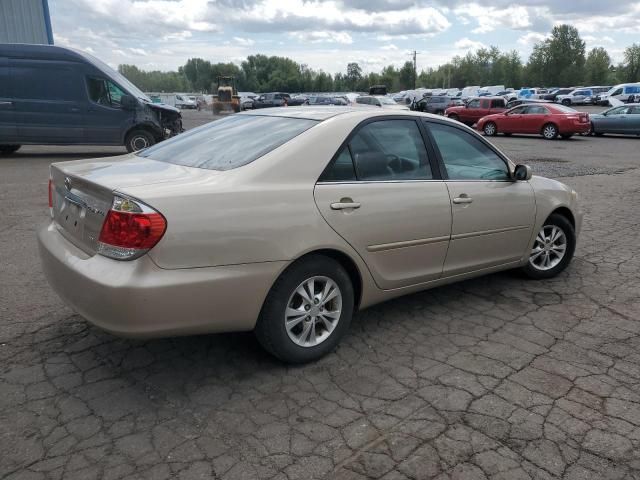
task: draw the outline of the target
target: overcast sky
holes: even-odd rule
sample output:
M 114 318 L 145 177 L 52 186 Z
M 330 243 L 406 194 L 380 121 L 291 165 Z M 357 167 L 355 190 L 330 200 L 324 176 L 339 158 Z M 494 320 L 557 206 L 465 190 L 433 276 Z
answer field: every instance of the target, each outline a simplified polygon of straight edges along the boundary
M 517 49 L 525 62 L 534 43 L 544 38 L 555 23 L 570 23 L 578 28 L 588 48 L 603 45 L 618 62 L 625 47 L 638 40 L 640 32 L 640 0 L 619 0 L 612 2 L 601 0 L 499 0 L 476 2 L 457 0 L 114 0 L 49 0 L 55 44 L 88 50 L 113 66 L 123 63 L 134 64 L 144 69 L 175 69 L 191 57 L 201 57 L 214 62 L 227 61 L 239 62 L 248 55 L 258 53 L 287 56 L 311 67 L 333 73 L 346 70 L 347 62 L 356 61 L 367 71 L 377 71 L 387 64 L 401 65 L 410 58 L 410 50 L 418 50 L 418 69 L 445 63 L 453 56 L 481 46 L 496 45 L 502 49 Z

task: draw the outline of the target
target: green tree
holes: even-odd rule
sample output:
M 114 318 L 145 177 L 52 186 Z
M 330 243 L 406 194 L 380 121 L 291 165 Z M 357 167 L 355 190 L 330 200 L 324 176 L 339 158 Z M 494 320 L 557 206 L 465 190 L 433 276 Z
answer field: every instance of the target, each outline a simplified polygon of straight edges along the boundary
M 586 60 L 585 67 L 586 74 L 585 79 L 587 84 L 592 85 L 603 85 L 607 84 L 609 73 L 609 68 L 611 64 L 611 59 L 607 51 L 603 47 L 598 47 L 592 49 L 589 53 Z
M 347 68 L 346 80 L 351 90 L 355 90 L 357 86 L 358 86 L 362 79 L 362 70 L 358 63 L 354 62 L 350 62 L 352 63 L 348 63 Z
M 414 85 L 414 73 L 413 62 L 409 61 L 406 61 L 402 68 L 398 72 L 398 84 L 400 90 L 406 90 L 413 89 Z
M 624 58 L 625 64 L 623 68 L 624 71 L 625 81 L 630 82 L 636 82 L 640 81 L 640 44 L 635 43 L 625 49 L 624 54 Z
M 585 43 L 581 38 L 578 31 L 575 27 L 563 24 L 556 26 L 552 29 L 550 38 L 534 46 L 534 51 L 529 62 L 530 66 L 528 70 L 530 81 L 534 80 L 534 85 L 549 86 L 569 86 L 581 83 L 584 79 L 585 53 Z

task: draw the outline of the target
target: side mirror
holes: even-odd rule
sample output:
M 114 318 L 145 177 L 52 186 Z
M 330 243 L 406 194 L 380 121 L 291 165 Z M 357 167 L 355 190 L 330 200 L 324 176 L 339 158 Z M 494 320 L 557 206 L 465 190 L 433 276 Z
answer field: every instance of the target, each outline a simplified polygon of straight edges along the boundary
M 135 110 L 137 106 L 137 101 L 134 96 L 128 95 L 123 95 L 120 100 L 120 102 L 122 109 L 127 110 Z
M 529 181 L 532 177 L 532 168 L 527 165 L 519 164 L 514 168 L 513 178 L 517 181 Z

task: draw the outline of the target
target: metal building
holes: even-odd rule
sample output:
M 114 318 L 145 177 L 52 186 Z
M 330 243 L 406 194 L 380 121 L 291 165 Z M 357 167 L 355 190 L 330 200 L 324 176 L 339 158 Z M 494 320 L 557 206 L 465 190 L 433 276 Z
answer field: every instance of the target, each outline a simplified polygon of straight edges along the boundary
M 48 0 L 0 0 L 0 43 L 54 44 L 52 31 L 49 11 Z

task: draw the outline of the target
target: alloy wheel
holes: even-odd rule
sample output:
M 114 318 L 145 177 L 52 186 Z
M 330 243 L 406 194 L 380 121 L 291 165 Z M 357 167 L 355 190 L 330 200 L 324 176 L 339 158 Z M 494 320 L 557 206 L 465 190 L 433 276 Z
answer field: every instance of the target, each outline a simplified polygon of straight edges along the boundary
M 543 135 L 545 139 L 554 139 L 557 135 L 557 130 L 555 126 L 550 124 L 547 124 L 543 129 Z
M 491 136 L 495 135 L 496 131 L 496 125 L 492 122 L 488 122 L 484 127 L 484 131 L 485 135 L 490 136 Z
M 563 259 L 566 253 L 567 247 L 567 238 L 563 230 L 559 227 L 555 225 L 544 225 L 536 237 L 533 248 L 530 255 L 529 260 L 530 265 L 539 270 L 544 271 L 550 270 L 559 264 Z
M 314 276 L 302 282 L 293 292 L 288 300 L 284 318 L 286 331 L 290 339 L 297 345 L 304 347 L 313 347 L 325 341 L 335 329 L 340 319 L 342 311 L 342 294 L 337 283 L 327 276 Z

